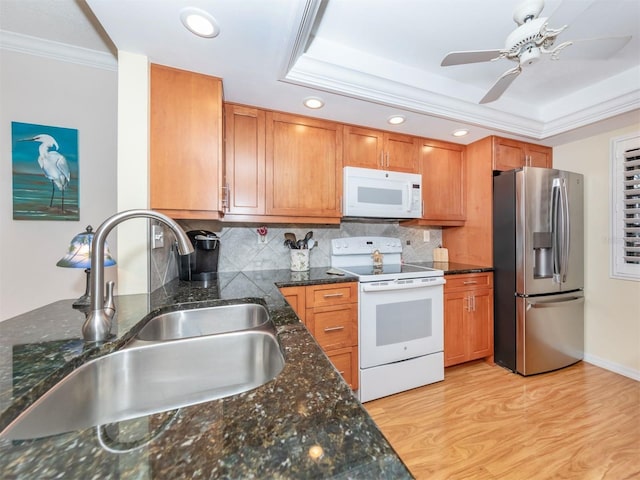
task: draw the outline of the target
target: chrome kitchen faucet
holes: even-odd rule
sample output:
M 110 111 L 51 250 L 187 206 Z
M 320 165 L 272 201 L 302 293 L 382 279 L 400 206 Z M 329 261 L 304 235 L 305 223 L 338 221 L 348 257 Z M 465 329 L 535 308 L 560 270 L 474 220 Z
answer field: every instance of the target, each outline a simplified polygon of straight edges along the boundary
M 109 217 L 99 226 L 94 235 L 91 254 L 91 267 L 92 273 L 90 289 L 91 299 L 90 311 L 82 328 L 82 333 L 85 341 L 94 342 L 106 340 L 110 334 L 112 319 L 115 314 L 115 304 L 113 300 L 113 282 L 109 282 L 106 302 L 104 296 L 104 268 L 102 260 L 104 256 L 104 247 L 107 236 L 114 227 L 126 220 L 133 218 L 148 218 L 158 220 L 171 229 L 176 237 L 179 254 L 186 255 L 193 252 L 193 245 L 183 230 L 175 221 L 163 214 L 151 210 L 135 209 L 121 212 Z

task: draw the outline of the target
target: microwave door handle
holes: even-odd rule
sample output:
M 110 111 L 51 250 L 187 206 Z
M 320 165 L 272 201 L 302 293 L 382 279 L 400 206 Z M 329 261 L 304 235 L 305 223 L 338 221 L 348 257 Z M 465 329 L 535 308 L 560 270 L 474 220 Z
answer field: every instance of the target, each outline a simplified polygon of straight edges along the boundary
M 410 213 L 411 209 L 411 203 L 412 205 L 411 199 L 412 187 L 411 183 L 407 183 L 406 187 L 405 206 L 405 211 Z

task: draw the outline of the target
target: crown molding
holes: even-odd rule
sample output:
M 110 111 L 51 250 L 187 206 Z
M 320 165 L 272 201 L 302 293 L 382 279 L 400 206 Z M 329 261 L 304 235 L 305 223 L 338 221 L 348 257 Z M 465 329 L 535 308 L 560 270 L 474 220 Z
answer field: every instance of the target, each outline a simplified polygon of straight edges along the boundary
M 539 139 L 544 126 L 542 122 L 474 104 L 372 75 L 367 74 L 307 56 L 302 55 L 282 80 L 294 84 L 310 87 L 367 101 L 402 108 L 406 110 L 451 120 L 463 122 L 527 137 Z
M 640 89 L 636 84 L 637 72 L 630 71 L 562 99 L 547 107 L 537 108 L 535 112 L 525 103 L 505 99 L 502 103 L 504 110 L 492 105 L 481 105 L 424 89 L 419 86 L 406 84 L 378 75 L 363 72 L 342 61 L 329 61 L 324 57 L 315 56 L 298 48 L 290 50 L 286 64 L 289 69 L 281 74 L 281 81 L 334 93 L 361 100 L 402 108 L 406 110 L 449 120 L 462 122 L 515 135 L 541 140 L 554 136 L 640 108 Z M 308 28 L 300 28 L 295 45 L 306 45 L 312 30 Z M 307 26 L 318 12 L 311 10 L 312 14 L 306 18 Z M 516 112 L 529 112 L 528 116 Z
M 113 71 L 117 71 L 117 58 L 108 53 L 38 38 L 4 30 L 0 30 L 0 49 L 52 59 L 94 68 L 98 68 Z

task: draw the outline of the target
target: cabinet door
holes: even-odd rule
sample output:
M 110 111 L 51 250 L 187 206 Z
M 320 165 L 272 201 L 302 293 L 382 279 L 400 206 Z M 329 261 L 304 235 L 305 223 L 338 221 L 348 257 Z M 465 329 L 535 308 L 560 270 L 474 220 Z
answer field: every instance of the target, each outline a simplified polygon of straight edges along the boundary
M 231 214 L 257 215 L 265 213 L 265 111 L 240 105 L 226 104 L 225 109 L 225 204 L 225 211 Z
M 350 386 L 352 390 L 356 390 L 358 387 L 358 366 L 357 368 L 358 351 L 357 347 L 351 347 L 347 348 L 334 350 L 326 354 L 337 370 L 343 377 L 346 383 Z
M 272 215 L 323 217 L 340 217 L 340 200 L 342 193 L 342 127 L 336 123 L 274 112 L 266 112 L 266 213 Z
M 468 296 L 467 292 L 455 292 L 444 294 L 444 366 L 446 367 L 461 363 L 467 360 L 467 335 L 465 325 L 465 317 L 467 312 Z
M 344 165 L 365 168 L 371 168 L 378 169 L 383 168 L 383 157 L 384 137 L 383 132 L 348 125 L 344 127 Z
M 410 136 L 391 133 L 385 133 L 385 138 L 384 169 L 387 170 L 414 173 L 418 172 L 418 147 L 416 139 Z
M 506 171 L 521 167 L 525 165 L 525 145 L 522 143 L 517 141 L 498 137 L 494 137 L 494 147 L 493 170 Z
M 468 359 L 471 360 L 491 356 L 493 355 L 493 290 L 489 289 L 479 289 L 472 292 L 472 308 L 468 316 L 467 326 L 468 338 Z
M 306 317 L 305 319 L 306 309 L 306 287 L 302 286 L 297 287 L 286 287 L 280 288 L 280 291 L 291 307 L 298 316 L 302 322 L 302 323 L 306 323 Z
M 220 79 L 200 74 L 152 64 L 150 72 L 150 207 L 164 212 L 175 218 L 219 218 L 211 213 L 221 211 L 220 194 L 222 178 L 222 87 Z
M 528 144 L 526 149 L 527 165 L 535 167 L 552 168 L 552 148 L 533 144 Z
M 423 219 L 438 221 L 442 220 L 444 225 L 462 224 L 466 217 L 464 147 L 460 145 L 437 142 L 423 141 L 420 150 L 420 171 L 422 175 L 423 201 Z

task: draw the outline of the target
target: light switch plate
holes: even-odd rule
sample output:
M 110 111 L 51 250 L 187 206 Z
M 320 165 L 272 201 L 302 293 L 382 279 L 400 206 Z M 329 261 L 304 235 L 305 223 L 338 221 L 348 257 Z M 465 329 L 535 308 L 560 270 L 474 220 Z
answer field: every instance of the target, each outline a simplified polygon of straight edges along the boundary
M 164 247 L 164 233 L 162 227 L 159 225 L 152 225 L 152 249 L 160 248 Z

